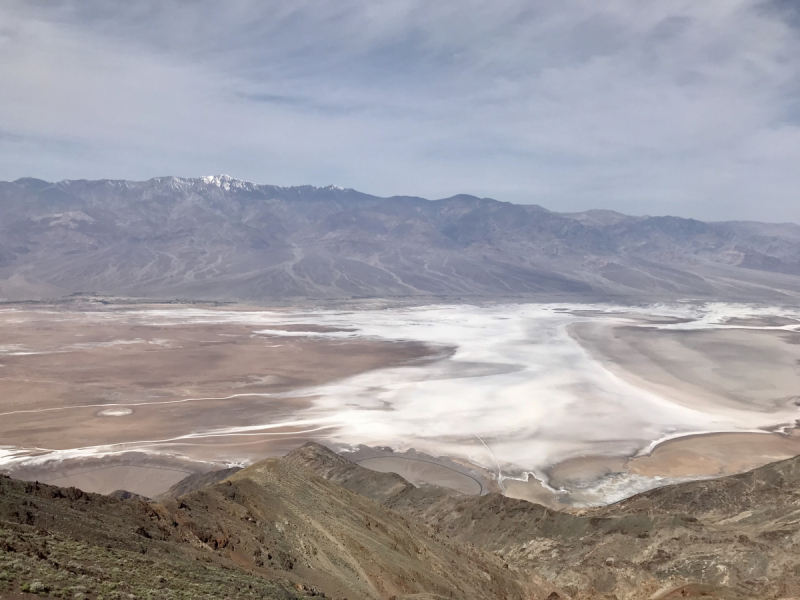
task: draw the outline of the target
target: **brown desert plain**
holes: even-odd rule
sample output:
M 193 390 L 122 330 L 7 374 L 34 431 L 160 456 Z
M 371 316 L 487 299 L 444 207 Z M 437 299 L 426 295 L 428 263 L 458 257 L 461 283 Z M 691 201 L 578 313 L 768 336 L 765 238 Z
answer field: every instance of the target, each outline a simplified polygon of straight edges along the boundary
M 564 455 L 538 467 L 535 477 L 510 476 L 514 466 L 491 453 L 502 444 L 498 438 L 456 435 L 450 441 L 476 437 L 495 460 L 479 459 L 431 446 L 390 448 L 352 438 L 347 448 L 335 434 L 336 425 L 303 417 L 327 385 L 414 366 L 418 370 L 450 360 L 457 351 L 456 345 L 407 339 L 398 330 L 397 339 L 361 334 L 338 321 L 335 326 L 295 311 L 292 319 L 283 319 L 281 310 L 222 305 L 147 304 L 80 298 L 58 303 L 6 305 L 0 313 L 0 468 L 15 477 L 104 493 L 123 489 L 154 498 L 186 476 L 284 454 L 312 439 L 332 444 L 360 465 L 377 471 L 396 472 L 416 484 L 435 483 L 469 495 L 497 491 L 557 508 L 602 503 L 604 481 L 635 479 L 650 487 L 670 482 L 727 475 L 800 454 L 800 436 L 794 428 L 800 402 L 800 322 L 793 316 L 729 317 L 722 327 L 680 328 L 692 318 L 651 315 L 645 310 L 574 310 L 563 328 L 565 339 L 610 378 L 673 409 L 737 425 L 712 431 L 684 430 L 642 441 L 633 453 L 629 443 Z M 574 393 L 592 411 L 596 398 L 587 384 Z M 491 372 L 482 367 L 474 375 L 454 379 L 469 387 Z M 404 418 L 402 404 L 369 409 Z M 460 406 L 460 397 L 447 400 L 452 407 Z M 513 373 L 506 365 L 496 373 Z
M 110 309 L 88 312 L 71 306 L 33 310 L 19 309 L 0 311 L 3 355 L 0 370 L 0 446 L 26 448 L 34 457 L 38 451 L 69 450 L 108 446 L 108 451 L 92 457 L 78 451 L 59 460 L 23 465 L 8 470 L 16 477 L 107 493 L 117 489 L 132 489 L 143 495 L 157 495 L 188 475 L 234 462 L 284 454 L 315 436 L 306 426 L 284 427 L 262 434 L 243 433 L 179 439 L 195 432 L 289 418 L 310 402 L 306 397 L 292 397 L 292 390 L 314 386 L 361 373 L 435 355 L 437 351 L 415 342 L 281 338 L 254 334 L 252 325 L 229 323 L 193 324 L 144 322 L 140 315 L 151 307 L 139 305 L 135 314 Z M 153 452 L 125 451 L 127 443 L 138 447 L 143 441 Z M 324 330 L 309 323 L 303 331 Z

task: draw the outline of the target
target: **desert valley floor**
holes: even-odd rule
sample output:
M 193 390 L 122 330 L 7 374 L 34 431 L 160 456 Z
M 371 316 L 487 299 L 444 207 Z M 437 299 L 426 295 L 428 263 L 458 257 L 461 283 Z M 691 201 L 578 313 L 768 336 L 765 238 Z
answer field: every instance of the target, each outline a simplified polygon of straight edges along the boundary
M 321 441 L 372 469 L 397 472 L 414 481 L 442 484 L 472 495 L 494 490 L 553 506 L 606 504 L 663 483 L 729 474 L 800 453 L 800 436 L 794 428 L 800 416 L 800 311 L 782 307 L 691 302 L 659 305 L 513 304 L 398 306 L 378 302 L 337 309 L 267 309 L 236 306 L 145 304 L 83 298 L 55 304 L 9 304 L 0 309 L 0 469 L 18 477 L 105 493 L 121 488 L 152 497 L 189 474 L 285 453 L 309 440 Z

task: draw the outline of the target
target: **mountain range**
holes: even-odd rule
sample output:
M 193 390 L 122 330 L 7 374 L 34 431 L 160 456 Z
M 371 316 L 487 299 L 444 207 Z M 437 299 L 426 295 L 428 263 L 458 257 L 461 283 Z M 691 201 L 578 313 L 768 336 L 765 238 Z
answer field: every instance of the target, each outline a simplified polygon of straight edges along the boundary
M 246 468 L 188 479 L 156 502 L 120 491 L 106 496 L 0 476 L 0 599 L 17 600 L 39 596 L 96 600 L 131 598 L 154 599 L 258 598 L 284 600 L 313 597 L 358 600 L 441 600 L 447 598 L 521 600 L 622 600 L 790 598 L 800 595 L 800 528 L 797 517 L 800 504 L 800 457 L 777 463 L 735 476 L 666 486 L 605 507 L 560 512 L 495 493 L 470 497 L 431 485 L 416 487 L 396 474 L 373 472 L 312 442 L 283 457 L 264 460 Z
M 787 302 L 800 293 L 800 225 L 732 221 L 712 223 L 669 216 L 630 216 L 603 210 L 561 214 L 535 205 L 521 205 L 464 195 L 434 201 L 406 196 L 382 198 L 339 187 L 282 187 L 250 183 L 223 176 L 195 178 L 161 177 L 146 181 L 78 180 L 53 183 L 30 178 L 0 183 L 0 298 L 8 300 L 41 299 L 83 292 L 123 296 L 272 302 L 377 297 L 532 297 L 658 299 L 688 298 Z

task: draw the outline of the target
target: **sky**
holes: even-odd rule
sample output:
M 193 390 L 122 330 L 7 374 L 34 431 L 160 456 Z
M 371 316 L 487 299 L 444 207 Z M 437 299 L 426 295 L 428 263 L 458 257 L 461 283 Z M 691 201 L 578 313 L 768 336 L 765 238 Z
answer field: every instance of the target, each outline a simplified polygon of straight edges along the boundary
M 800 222 L 800 0 L 442 0 L 432 1 L 190 0 L 4 0 L 0 5 L 0 179 L 144 179 L 164 175 L 191 177 L 223 173 L 250 181 L 280 185 L 337 185 L 383 196 L 412 194 L 434 199 L 464 193 L 567 211 L 606 208 L 630 214 L 670 214 L 709 220 L 747 219 Z

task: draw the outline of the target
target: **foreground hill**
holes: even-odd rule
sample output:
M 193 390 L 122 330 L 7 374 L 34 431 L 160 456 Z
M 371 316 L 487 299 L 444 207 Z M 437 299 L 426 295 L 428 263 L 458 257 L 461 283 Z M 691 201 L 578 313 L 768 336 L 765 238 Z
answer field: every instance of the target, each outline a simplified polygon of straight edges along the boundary
M 281 459 L 265 460 L 206 487 L 196 478 L 186 483 L 188 493 L 153 504 L 140 498 L 119 499 L 0 477 L 0 598 L 23 598 L 26 591 L 61 598 L 250 598 L 291 599 L 311 596 L 356 599 L 524 599 L 626 600 L 698 597 L 709 599 L 788 598 L 800 596 L 800 458 L 776 463 L 737 476 L 670 486 L 647 492 L 611 506 L 569 513 L 494 494 L 470 497 L 432 486 L 415 487 L 397 475 L 369 471 L 312 442 Z
M 579 598 L 640 599 L 662 592 L 664 597 L 683 597 L 754 598 L 789 598 L 800 594 L 800 457 L 764 466 L 743 474 L 713 480 L 692 482 L 652 490 L 611 506 L 568 513 L 495 494 L 480 496 L 456 496 L 436 488 L 416 488 L 395 474 L 374 474 L 312 442 L 286 456 L 286 460 L 370 497 L 399 512 L 427 523 L 444 535 L 495 554 L 523 569 L 530 569 Z
M 800 291 L 800 225 L 749 223 L 709 223 L 673 217 L 630 217 L 606 210 L 564 215 L 533 205 L 519 205 L 462 195 L 435 201 L 411 197 L 378 198 L 349 189 L 258 185 L 223 176 L 192 179 L 165 177 L 144 181 L 67 181 L 52 183 L 34 179 L 0 182 L 0 298 L 23 299 L 87 292 L 132 296 L 189 297 L 196 299 L 247 300 L 326 299 L 371 296 L 498 296 L 563 295 L 583 297 L 688 297 L 773 301 L 790 300 Z
M 404 516 L 283 460 L 270 459 L 244 469 L 226 480 L 156 504 L 137 499 L 123 500 L 0 477 L 0 593 L 6 598 L 25 590 L 37 590 L 42 595 L 94 598 L 266 598 L 285 599 L 312 596 L 354 599 L 418 598 L 495 598 L 514 599 L 566 597 L 528 571 L 512 568 L 502 559 L 439 535 L 419 521 Z

